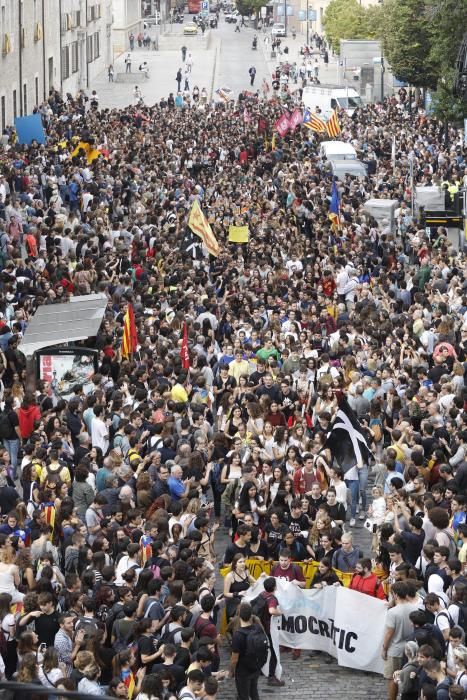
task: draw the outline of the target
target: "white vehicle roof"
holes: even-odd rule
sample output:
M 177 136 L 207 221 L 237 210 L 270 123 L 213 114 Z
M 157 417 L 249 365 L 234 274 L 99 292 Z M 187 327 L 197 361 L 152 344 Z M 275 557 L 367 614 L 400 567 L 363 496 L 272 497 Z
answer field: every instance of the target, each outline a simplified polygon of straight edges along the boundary
M 343 156 L 353 156 L 356 158 L 357 154 L 355 148 L 350 144 L 346 142 L 340 141 L 325 141 L 321 143 L 321 149 L 324 155 L 329 159 L 334 155 Z
M 336 160 L 331 163 L 333 176 L 334 175 L 338 177 L 347 174 L 359 177 L 364 177 L 368 174 L 364 165 L 364 164 L 357 160 Z

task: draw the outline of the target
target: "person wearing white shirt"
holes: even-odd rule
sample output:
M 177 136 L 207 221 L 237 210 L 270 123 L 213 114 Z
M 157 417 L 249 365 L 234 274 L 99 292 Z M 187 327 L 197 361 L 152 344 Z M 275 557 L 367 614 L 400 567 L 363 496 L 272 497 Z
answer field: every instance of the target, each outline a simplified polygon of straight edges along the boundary
M 105 456 L 109 447 L 109 431 L 108 427 L 101 417 L 104 411 L 104 407 L 99 405 L 98 405 L 93 408 L 94 416 L 91 422 L 91 438 L 93 447 L 98 447 L 102 450 L 102 454 Z

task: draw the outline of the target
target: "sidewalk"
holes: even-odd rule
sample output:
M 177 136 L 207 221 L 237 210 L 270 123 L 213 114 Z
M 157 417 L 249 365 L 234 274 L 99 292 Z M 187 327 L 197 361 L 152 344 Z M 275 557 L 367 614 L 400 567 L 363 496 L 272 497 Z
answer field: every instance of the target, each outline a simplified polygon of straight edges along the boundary
M 99 108 L 122 108 L 134 103 L 134 91 L 136 84 L 140 87 L 145 103 L 151 105 L 157 102 L 163 97 L 167 98 L 171 92 L 176 95 L 177 89 L 176 74 L 179 68 L 184 72 L 180 49 L 154 51 L 150 49 L 136 48 L 131 52 L 132 62 L 132 79 L 125 77 L 125 82 L 108 82 L 107 70 L 100 74 L 90 87 L 89 91 L 96 90 L 99 97 Z M 200 91 L 205 87 L 210 98 L 218 48 L 218 41 L 212 41 L 212 47 L 208 49 L 202 48 L 198 49 L 195 42 L 197 37 L 187 37 L 186 45 L 193 58 L 193 65 L 189 80 L 190 91 L 196 84 Z M 119 73 L 125 73 L 124 59 L 128 52 L 124 53 L 114 61 L 114 81 Z M 145 60 L 149 67 L 149 80 L 138 72 L 138 67 Z M 185 86 L 182 80 L 181 89 Z
M 304 59 L 300 54 L 300 50 L 306 43 L 306 35 L 297 33 L 295 40 L 290 33 L 287 38 L 281 38 L 281 48 L 288 47 L 289 51 L 287 55 L 283 52 L 281 56 L 276 50 L 276 57 L 271 59 L 271 35 L 269 31 L 265 34 L 257 32 L 258 42 L 264 55 L 268 68 L 270 76 L 281 63 L 296 63 L 299 67 Z M 315 46 L 312 53 L 313 65 L 316 58 L 318 59 L 319 71 L 318 77 L 321 83 L 334 85 L 338 85 L 338 57 L 329 51 L 329 61 L 328 65 L 325 64 L 317 48 Z M 267 49 L 264 40 L 266 36 L 269 38 Z

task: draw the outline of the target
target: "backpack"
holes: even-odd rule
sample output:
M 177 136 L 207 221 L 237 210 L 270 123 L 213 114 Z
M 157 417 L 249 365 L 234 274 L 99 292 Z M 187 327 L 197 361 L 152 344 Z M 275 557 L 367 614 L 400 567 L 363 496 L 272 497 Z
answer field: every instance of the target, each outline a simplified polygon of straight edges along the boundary
M 209 619 L 206 620 L 199 617 L 195 624 L 195 632 L 197 637 L 200 638 L 203 636 L 203 631 L 208 625 L 213 624 L 211 620 Z M 198 620 L 200 620 L 200 624 L 198 624 Z
M 94 618 L 78 617 L 76 621 L 74 626 L 75 632 L 80 629 L 83 629 L 85 633 L 84 636 L 84 640 L 88 640 L 96 634 L 97 634 L 99 628 L 95 619 Z
M 174 644 L 174 640 L 176 635 L 183 627 L 178 627 L 170 632 L 169 628 L 170 622 L 168 622 L 164 627 L 164 629 L 160 639 L 160 642 L 163 644 L 167 643 Z
M 59 469 L 51 469 L 51 464 L 44 467 L 46 478 L 44 483 L 44 487 L 49 489 L 60 488 L 65 479 L 62 479 L 63 473 L 67 468 L 64 464 L 59 463 Z
M 262 626 L 255 624 L 252 629 L 247 631 L 245 635 L 246 639 L 245 655 L 242 662 L 249 671 L 260 671 L 268 659 L 269 645 L 269 640 Z
M 109 615 L 109 607 L 104 604 L 100 605 L 100 606 L 96 612 L 96 616 L 101 622 L 106 623 L 107 619 Z
M 156 564 L 152 564 L 154 565 L 151 565 L 150 570 L 152 572 L 154 580 L 155 579 L 160 579 L 161 577 L 160 567 Z
M 152 600 L 147 607 L 142 618 L 145 619 L 149 618 L 149 615 L 150 611 L 153 607 L 155 605 L 161 602 L 158 600 Z
M 118 623 L 115 627 L 117 634 L 115 641 L 112 645 L 112 649 L 117 653 L 124 651 L 130 646 L 129 641 L 133 635 L 134 631 L 132 628 L 130 631 L 124 638 L 121 633 L 120 626 Z
M 461 627 L 467 635 L 467 605 L 465 605 L 458 603 L 454 603 L 458 608 L 459 609 L 459 613 L 457 626 Z
M 272 594 L 268 594 L 264 595 L 265 592 L 263 592 L 250 602 L 252 610 L 253 615 L 257 616 L 262 622 L 268 607 L 268 602 Z
M 0 653 L 3 658 L 6 658 L 7 650 L 7 641 L 6 639 L 4 630 L 3 630 L 0 625 Z
M 441 661 L 445 655 L 445 648 L 446 646 L 444 638 L 439 628 L 432 624 L 428 623 L 421 627 L 415 628 L 414 635 L 414 639 L 419 646 L 426 644 L 432 647 L 434 651 L 434 658 Z
M 457 548 L 457 544 L 453 536 L 445 529 L 444 528 L 441 532 L 447 536 L 449 540 L 448 549 L 449 547 L 449 558 L 457 558 L 458 551 Z
M 0 412 L 0 439 L 8 439 L 12 431 L 12 426 L 8 414 L 4 412 Z

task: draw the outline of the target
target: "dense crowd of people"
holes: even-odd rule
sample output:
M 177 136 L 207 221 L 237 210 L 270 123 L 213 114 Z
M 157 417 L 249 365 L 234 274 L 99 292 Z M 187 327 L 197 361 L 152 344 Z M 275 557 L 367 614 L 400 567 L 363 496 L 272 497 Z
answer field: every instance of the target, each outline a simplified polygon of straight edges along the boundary
M 462 252 L 456 250 L 442 227 L 427 233 L 410 209 L 409 157 L 413 159 L 415 184 L 443 186 L 450 196 L 467 184 L 466 149 L 456 128 L 446 134 L 420 109 L 394 97 L 340 116 L 343 140 L 351 142 L 368 168 L 368 178 L 339 180 L 339 223 L 333 226 L 329 217 L 332 184 L 319 151 L 320 137 L 302 126 L 281 139 L 272 129 L 283 108 L 275 102 L 247 96 L 237 105 L 199 104 L 183 111 L 164 101 L 151 107 L 100 110 L 54 92 L 40 110 L 47 134 L 46 145 L 18 146 L 12 133 L 3 151 L 0 178 L 0 364 L 1 368 L 0 461 L 0 648 L 3 677 L 27 683 L 138 700 L 214 698 L 228 675 L 235 678 L 239 700 L 257 700 L 259 668 L 250 668 L 249 636 L 259 624 L 269 636 L 271 616 L 282 614 L 274 593 L 276 577 L 300 586 L 340 585 L 339 572 L 352 573 L 350 586 L 364 595 L 385 599 L 389 608 L 382 650 L 390 698 L 463 698 L 467 683 L 466 511 L 467 461 L 467 415 L 464 383 L 467 345 L 467 276 Z M 99 349 L 99 367 L 89 387 L 76 383 L 66 401 L 49 381 L 34 382 L 21 349 L 21 339 L 36 308 L 99 292 L 108 298 L 103 325 L 88 345 Z M 344 471 L 334 460 L 325 438 L 344 397 L 359 420 L 375 458 Z M 221 247 L 214 259 L 188 229 L 186 219 L 197 197 Z M 250 559 L 271 560 L 262 609 L 241 601 L 254 579 L 247 568 Z M 395 230 L 363 213 L 366 199 L 398 199 Z M 122 357 L 123 319 L 130 303 L 135 313 L 138 347 L 130 357 Z M 231 666 L 221 669 L 219 623 L 225 609 Z M 249 226 L 248 244 L 228 243 L 229 225 Z M 374 537 L 365 553 L 352 541 L 358 523 Z M 306 583 L 299 562 L 319 561 L 315 578 Z M 183 368 L 180 353 L 185 323 L 189 342 L 189 368 Z M 281 687 L 274 653 L 269 664 L 268 685 Z M 82 150 L 71 155 L 80 141 L 102 153 L 90 163 Z M 224 553 L 215 542 L 219 526 L 231 537 Z M 229 566 L 221 591 L 216 592 L 216 566 Z M 392 134 L 398 134 L 395 163 L 391 162 Z

